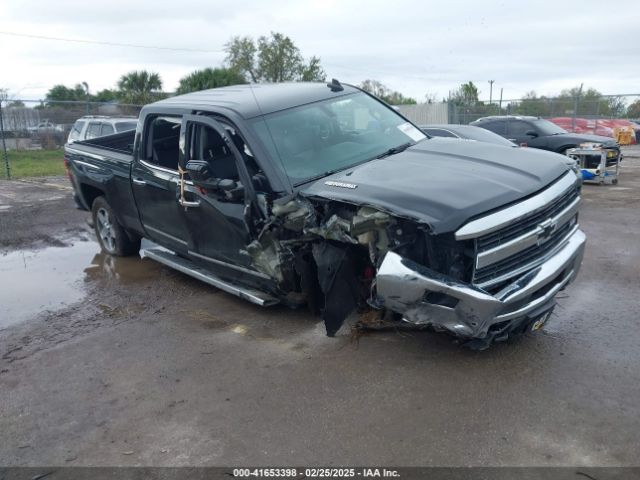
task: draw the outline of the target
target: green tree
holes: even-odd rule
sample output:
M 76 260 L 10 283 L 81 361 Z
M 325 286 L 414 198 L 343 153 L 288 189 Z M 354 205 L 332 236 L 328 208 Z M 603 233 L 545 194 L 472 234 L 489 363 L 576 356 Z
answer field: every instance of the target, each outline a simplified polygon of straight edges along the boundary
M 460 86 L 457 90 L 452 93 L 451 100 L 458 105 L 471 106 L 479 104 L 479 96 L 480 92 L 475 84 L 471 81 L 468 82 L 460 85 Z
M 640 100 L 637 100 L 628 106 L 627 110 L 627 114 L 628 118 L 636 119 L 640 119 Z
M 257 48 L 253 40 L 249 36 L 241 37 L 236 36 L 231 39 L 224 47 L 227 54 L 225 61 L 232 69 L 239 72 L 246 77 L 248 76 L 248 80 L 254 83 L 259 82 L 259 73 L 256 64 L 256 56 Z
M 289 37 L 281 33 L 271 32 L 270 36 L 261 36 L 255 41 L 249 37 L 234 37 L 224 46 L 227 54 L 225 61 L 228 67 L 244 75 L 246 79 L 254 83 L 263 81 L 275 83 L 289 81 L 325 81 L 326 75 L 321 66 L 320 59 L 314 56 L 306 63 L 299 49 Z
M 59 84 L 52 87 L 47 93 L 45 98 L 47 106 L 55 105 L 56 102 L 77 101 L 87 101 L 87 95 L 85 90 L 81 84 L 76 84 L 72 89 L 61 84 Z
M 242 84 L 246 83 L 244 76 L 233 69 L 221 68 L 206 68 L 201 70 L 197 70 L 180 79 L 176 93 L 181 94 L 214 88 L 232 85 Z
M 574 88 L 562 90 L 558 96 L 553 99 L 560 108 L 561 114 L 569 115 L 574 113 L 576 98 L 577 100 L 578 108 L 575 113 L 577 116 L 592 115 L 601 115 L 608 116 L 611 112 L 608 101 L 598 90 L 591 88 L 584 90 L 580 87 L 572 87 Z
M 625 117 L 627 113 L 627 108 L 625 98 L 620 96 L 613 97 L 607 97 L 607 106 L 609 111 L 609 115 L 613 117 L 620 118 Z
M 118 93 L 116 90 L 108 89 L 104 89 L 99 91 L 94 95 L 90 95 L 91 101 L 108 103 L 106 102 L 115 102 L 118 98 Z
M 406 97 L 401 93 L 390 89 L 379 81 L 375 80 L 367 79 L 360 84 L 360 88 L 377 97 L 389 104 L 393 105 L 412 104 L 416 104 L 417 102 L 414 98 Z
M 162 97 L 162 81 L 158 73 L 150 72 L 144 70 L 139 71 L 132 71 L 122 75 L 117 84 L 119 91 L 118 95 L 121 100 L 126 103 L 138 105 L 143 105 L 151 102 L 157 100 Z
M 326 74 L 323 68 L 321 67 L 320 58 L 315 56 L 312 56 L 307 64 L 303 63 L 300 67 L 300 81 L 311 82 L 321 82 L 326 80 Z

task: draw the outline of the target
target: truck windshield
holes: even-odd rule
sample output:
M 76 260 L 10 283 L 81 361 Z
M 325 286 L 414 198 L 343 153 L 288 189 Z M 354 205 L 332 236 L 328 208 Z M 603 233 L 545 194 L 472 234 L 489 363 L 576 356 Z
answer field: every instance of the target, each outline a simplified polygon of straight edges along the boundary
M 284 170 L 294 185 L 298 185 L 319 177 L 374 159 L 378 156 L 394 152 L 390 150 L 427 138 L 424 134 L 394 111 L 364 93 L 356 93 L 271 114 L 253 121 L 253 127 L 273 158 L 280 161 Z

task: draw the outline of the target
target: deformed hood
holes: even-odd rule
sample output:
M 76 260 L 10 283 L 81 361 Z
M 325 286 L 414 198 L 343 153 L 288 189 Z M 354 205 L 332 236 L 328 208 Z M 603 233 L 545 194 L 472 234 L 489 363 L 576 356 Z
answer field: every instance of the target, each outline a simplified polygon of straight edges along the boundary
M 451 142 L 427 139 L 400 153 L 378 160 L 374 160 L 316 181 L 300 190 L 300 194 L 309 197 L 320 197 L 353 204 L 373 206 L 399 216 L 413 218 L 422 223 L 427 223 L 435 234 L 454 231 L 473 217 L 509 204 L 539 191 L 567 172 L 569 168 L 560 155 L 533 149 L 517 149 L 478 142 Z

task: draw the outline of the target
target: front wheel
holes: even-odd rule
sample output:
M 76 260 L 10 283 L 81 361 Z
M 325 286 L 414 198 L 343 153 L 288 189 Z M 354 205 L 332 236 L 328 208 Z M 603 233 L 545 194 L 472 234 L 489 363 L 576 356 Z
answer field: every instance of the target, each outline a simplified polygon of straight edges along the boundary
M 132 239 L 118 222 L 112 209 L 104 197 L 100 196 L 93 201 L 92 212 L 94 228 L 98 241 L 105 252 L 111 255 L 120 256 L 127 256 L 137 254 L 140 248 L 140 239 L 136 238 Z

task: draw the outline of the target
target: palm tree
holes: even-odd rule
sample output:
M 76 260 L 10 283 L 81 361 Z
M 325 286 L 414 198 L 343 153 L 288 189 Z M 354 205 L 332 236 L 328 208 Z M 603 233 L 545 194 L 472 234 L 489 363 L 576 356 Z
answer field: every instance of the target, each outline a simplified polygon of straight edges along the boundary
M 244 76 L 234 69 L 220 68 L 206 68 L 202 70 L 197 70 L 179 80 L 179 86 L 176 93 L 181 94 L 208 89 L 232 85 L 242 84 L 246 83 Z
M 118 83 L 120 98 L 126 103 L 141 105 L 146 104 L 158 99 L 161 94 L 162 82 L 159 73 L 149 72 L 145 70 L 140 71 L 131 71 L 121 77 Z

